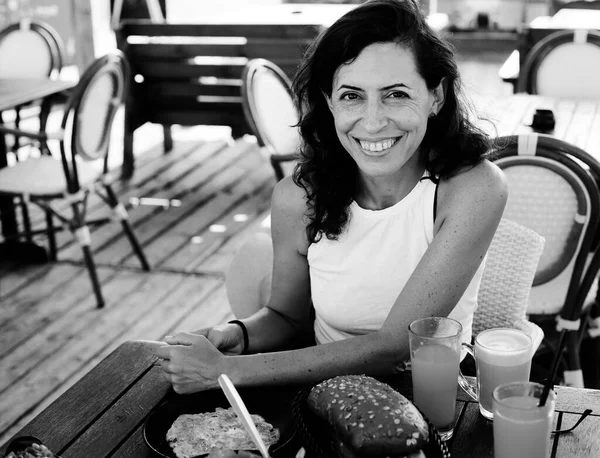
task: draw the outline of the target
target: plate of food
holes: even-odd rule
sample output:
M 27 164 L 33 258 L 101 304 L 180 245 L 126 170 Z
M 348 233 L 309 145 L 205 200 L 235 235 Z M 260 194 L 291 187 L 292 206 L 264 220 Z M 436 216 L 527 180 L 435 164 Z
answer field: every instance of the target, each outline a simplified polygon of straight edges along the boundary
M 408 399 L 392 386 L 374 378 L 363 375 L 348 375 L 335 377 L 300 390 L 293 402 L 293 415 L 296 428 L 309 456 L 317 458 L 386 458 L 450 458 L 450 453 L 445 442 L 440 437 L 436 429 Z
M 157 455 L 166 458 L 192 458 L 210 456 L 219 456 L 218 450 L 243 450 L 259 454 L 246 431 L 228 402 L 222 391 L 211 390 L 188 395 L 171 394 L 155 409 L 149 415 L 144 426 L 144 437 L 147 444 Z M 293 443 L 294 433 L 291 405 L 298 388 L 273 388 L 240 388 L 239 392 L 273 458 L 289 456 L 290 450 L 299 447 Z

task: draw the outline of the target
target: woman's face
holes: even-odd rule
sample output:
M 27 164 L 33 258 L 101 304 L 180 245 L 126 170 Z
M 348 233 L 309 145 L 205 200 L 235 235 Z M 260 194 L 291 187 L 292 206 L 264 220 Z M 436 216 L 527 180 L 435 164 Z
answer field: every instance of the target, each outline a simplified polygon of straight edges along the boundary
M 415 166 L 418 161 L 417 152 L 425 134 L 430 114 L 436 114 L 442 107 L 444 95 L 442 84 L 431 92 L 417 70 L 416 63 L 411 50 L 395 43 L 376 43 L 365 48 L 352 63 L 341 65 L 334 75 L 331 98 L 326 97 L 333 116 L 336 130 L 340 141 L 365 175 L 374 177 L 396 174 L 404 165 Z

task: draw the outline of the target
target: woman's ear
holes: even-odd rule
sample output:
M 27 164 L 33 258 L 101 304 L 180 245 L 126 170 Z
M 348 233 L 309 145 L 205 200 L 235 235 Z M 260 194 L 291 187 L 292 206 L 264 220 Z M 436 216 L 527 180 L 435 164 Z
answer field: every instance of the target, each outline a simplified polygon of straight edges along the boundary
M 447 88 L 447 79 L 443 77 L 438 86 L 432 91 L 433 97 L 432 111 L 432 115 L 437 115 L 441 110 L 445 101 L 445 99 Z
M 324 92 L 322 92 L 323 97 L 324 97 L 329 108 L 333 115 L 333 107 L 331 97 L 329 96 Z

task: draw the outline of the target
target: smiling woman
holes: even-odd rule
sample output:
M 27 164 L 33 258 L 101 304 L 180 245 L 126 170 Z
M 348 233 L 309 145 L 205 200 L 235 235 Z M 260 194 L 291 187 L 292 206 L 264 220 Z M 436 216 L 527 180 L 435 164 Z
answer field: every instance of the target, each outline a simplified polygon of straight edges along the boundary
M 236 386 L 315 382 L 342 374 L 386 375 L 395 372 L 408 358 L 408 324 L 425 316 L 451 316 L 463 324 L 462 340 L 469 341 L 485 255 L 502 215 L 507 196 L 504 176 L 486 157 L 490 140 L 471 123 L 460 97 L 459 77 L 452 48 L 428 26 L 416 0 L 369 0 L 340 18 L 311 45 L 293 84 L 302 140 L 301 157 L 292 177 L 281 179 L 273 192 L 271 221 L 272 245 L 262 238 L 256 246 L 266 254 L 259 256 L 256 249 L 244 249 L 230 271 L 229 286 L 246 281 L 249 274 L 258 283 L 229 298 L 234 312 L 251 303 L 254 311 L 228 324 L 167 337 L 167 344 L 158 351 L 164 373 L 177 392 L 184 393 L 217 387 L 217 376 L 226 372 Z

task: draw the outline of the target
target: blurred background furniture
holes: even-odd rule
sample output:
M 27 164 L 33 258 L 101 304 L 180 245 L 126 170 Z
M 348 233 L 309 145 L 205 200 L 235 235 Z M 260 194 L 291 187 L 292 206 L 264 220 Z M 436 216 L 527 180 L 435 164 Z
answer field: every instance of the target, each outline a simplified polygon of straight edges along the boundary
M 525 134 L 497 138 L 495 163 L 505 172 L 509 186 L 509 197 L 503 218 L 510 219 L 530 228 L 545 238 L 546 243 L 533 282 L 527 312 L 530 320 L 540 325 L 547 336 L 540 351 L 546 349 L 552 352 L 554 345 L 552 336 L 565 330 L 567 334 L 567 348 L 562 368 L 565 385 L 584 386 L 580 357 L 581 340 L 587 336 L 588 318 L 590 311 L 588 295 L 598 273 L 598 261 L 594 262 L 593 257 L 598 257 L 598 237 L 600 226 L 600 192 L 598 186 L 600 175 L 600 164 L 582 149 L 549 135 L 537 134 Z
M 264 23 L 264 18 L 248 16 L 244 22 L 236 23 L 228 20 L 230 15 L 221 16 L 221 21 L 210 22 L 205 18 L 198 24 L 153 23 L 149 20 L 123 20 L 117 30 L 118 47 L 125 52 L 132 67 L 132 90 L 126 106 L 126 119 L 124 176 L 130 176 L 133 171 L 133 134 L 136 128 L 147 122 L 163 124 L 165 151 L 172 149 L 171 125 L 224 125 L 232 127 L 232 137 L 237 138 L 250 131 L 245 121 L 240 94 L 242 73 L 248 60 L 260 57 L 267 58 L 281 68 L 288 77 L 292 77 L 307 46 L 321 29 L 318 23 L 289 22 L 285 16 L 278 22 L 276 13 L 267 19 L 272 23 Z
M 581 98 L 595 98 L 600 97 L 600 87 L 598 75 L 600 74 L 600 32 L 584 29 L 577 30 L 561 30 L 548 35 L 536 43 L 527 53 L 520 69 L 517 92 L 523 92 L 560 97 Z
M 29 235 L 24 241 L 18 234 L 18 223 L 12 196 L 3 196 L 0 192 L 0 219 L 4 241 L 0 242 L 0 258 L 24 263 L 33 262 L 43 262 L 47 260 L 47 254 L 45 250 L 33 242 Z M 54 80 L 47 78 L 23 79 L 0 79 L 0 112 L 38 100 L 45 100 L 73 87 L 76 83 L 72 81 Z M 0 171 L 9 165 L 4 132 L 0 132 Z M 20 135 L 18 130 L 13 130 L 9 136 Z M 23 219 L 26 224 L 29 220 L 26 212 Z M 27 212 L 27 206 L 21 205 L 22 211 Z
M 538 348 L 544 336 L 543 330 L 536 324 L 527 319 L 527 312 L 530 292 L 540 257 L 544 247 L 544 238 L 534 231 L 511 220 L 503 218 L 500 223 L 488 250 L 486 261 L 478 296 L 478 306 L 473 319 L 473 336 L 489 328 L 502 327 L 507 327 L 520 329 L 527 333 L 532 339 L 534 351 Z
M 549 11 L 551 15 L 562 9 L 600 9 L 600 1 L 596 0 L 551 0 L 550 2 Z
M 80 244 L 92 284 L 98 307 L 103 307 L 104 301 L 92 255 L 90 233 L 86 219 L 87 200 L 90 193 L 96 193 L 112 208 L 115 220 L 120 222 L 144 270 L 149 270 L 149 266 L 129 223 L 126 209 L 119 201 L 106 177 L 109 140 L 115 113 L 124 100 L 126 94 L 128 78 L 127 62 L 121 52 L 116 52 L 98 59 L 88 68 L 71 94 L 66 105 L 59 132 L 30 132 L 0 126 L 0 132 L 25 136 L 43 143 L 57 140 L 61 153 L 55 157 L 47 155 L 32 157 L 0 170 L 0 194 L 19 198 L 25 203 L 34 203 L 45 210 L 50 258 L 56 261 L 56 249 L 53 218 L 57 218 L 69 227 Z M 63 199 L 67 201 L 72 212 L 71 216 L 65 216 L 51 205 L 56 199 Z M 27 237 L 31 238 L 31 228 L 26 225 L 25 232 Z M 29 217 L 23 217 L 26 224 Z
M 520 70 L 524 67 L 526 59 L 536 44 L 550 35 L 560 32 L 571 31 L 573 45 L 585 44 L 589 32 L 600 30 L 600 9 L 587 9 L 571 8 L 566 5 L 551 16 L 543 16 L 536 18 L 518 32 L 516 48 L 510 55 L 499 70 L 498 74 L 502 80 L 513 85 L 514 92 L 521 90 L 518 85 Z M 549 45 L 566 45 L 565 35 L 561 35 L 559 41 L 551 41 Z M 543 53 L 548 53 L 550 49 L 545 47 Z M 569 68 L 569 64 L 565 62 L 564 69 Z M 576 68 L 584 64 L 579 63 Z
M 62 39 L 54 29 L 48 24 L 39 21 L 23 19 L 19 22 L 11 24 L 0 31 L 0 78 L 9 79 L 23 79 L 44 78 L 57 79 L 61 72 L 65 52 Z M 50 98 L 45 98 L 41 108 L 38 112 L 40 130 L 44 130 L 50 108 Z M 24 107 L 32 105 L 33 101 L 26 104 L 14 106 L 14 125 L 17 129 L 20 127 L 21 113 Z M 15 136 L 11 150 L 18 151 L 20 144 L 19 137 Z M 7 117 L 5 115 L 0 121 L 6 121 Z
M 282 166 L 286 163 L 293 164 L 297 156 L 301 140 L 298 127 L 299 118 L 293 100 L 290 80 L 283 70 L 275 64 L 265 59 L 252 59 L 247 64 L 243 72 L 241 92 L 245 119 L 253 135 L 257 137 L 258 142 L 268 156 L 275 172 L 277 180 L 281 179 L 290 172 L 287 166 L 287 174 Z

